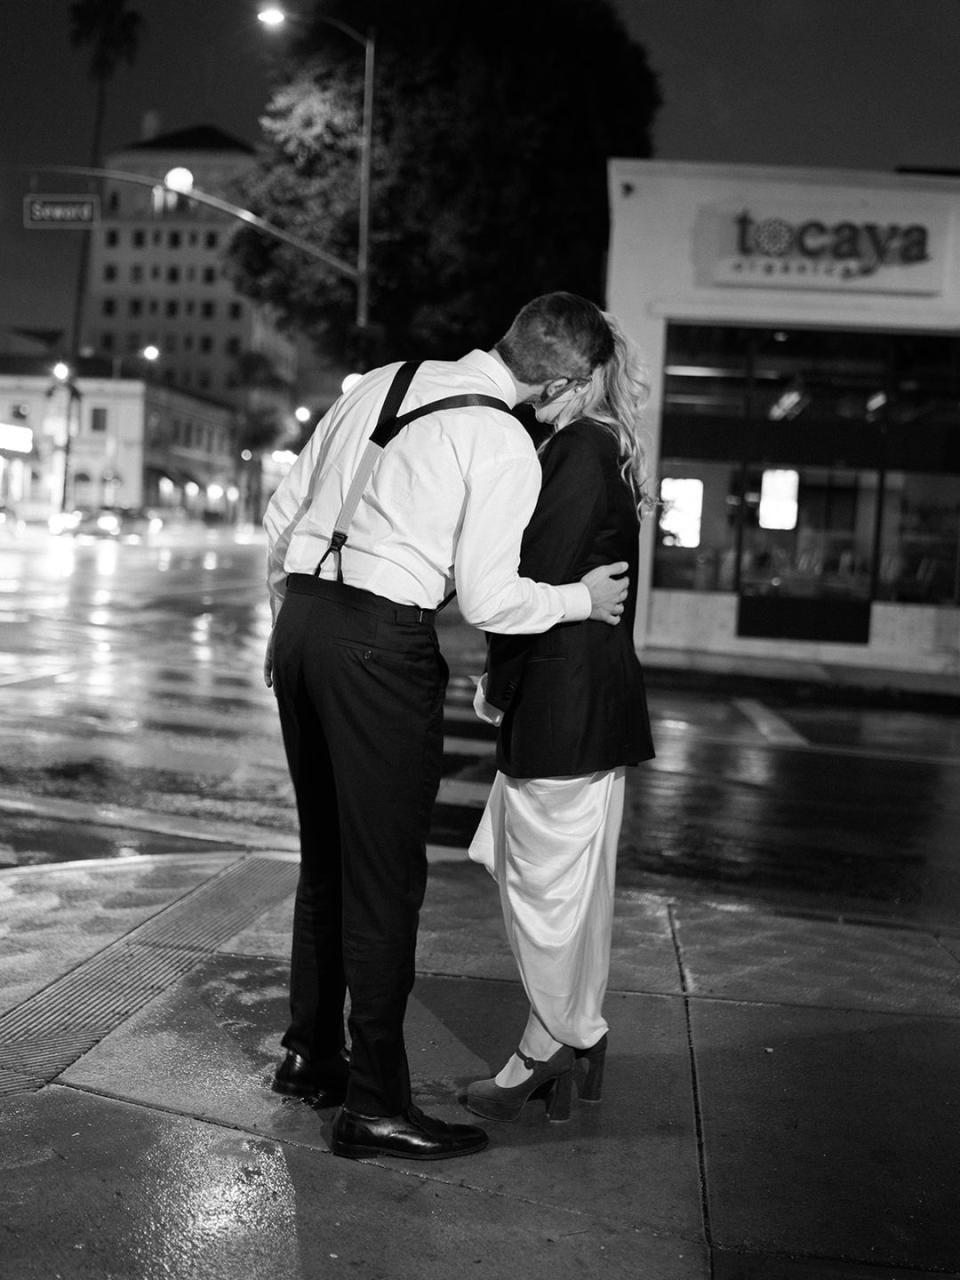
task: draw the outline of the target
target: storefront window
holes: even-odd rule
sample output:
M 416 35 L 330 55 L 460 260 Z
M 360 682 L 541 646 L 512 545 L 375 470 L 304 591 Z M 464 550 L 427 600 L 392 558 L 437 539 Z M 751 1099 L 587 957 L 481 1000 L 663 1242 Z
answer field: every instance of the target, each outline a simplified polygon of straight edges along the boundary
M 802 467 L 797 471 L 752 473 L 743 502 L 743 532 L 740 562 L 740 592 L 752 594 L 776 594 L 798 597 L 825 596 L 868 600 L 870 595 L 870 568 L 876 517 L 876 473 Z M 793 525 L 763 524 L 763 483 L 771 475 L 795 477 L 795 496 Z
M 850 634 L 862 632 L 870 600 L 960 605 L 960 337 L 721 326 L 671 325 L 668 330 L 660 478 L 663 504 L 654 569 L 655 588 L 734 592 L 744 599 L 819 601 L 826 619 L 833 604 L 861 618 Z
M 689 459 L 663 463 L 660 490 L 661 506 L 659 521 L 655 586 L 671 589 L 702 590 L 732 590 L 735 576 L 736 535 L 731 513 L 730 488 L 738 473 L 729 464 Z
M 876 597 L 883 600 L 936 604 L 960 604 L 960 478 L 955 475 L 940 476 L 890 472 L 885 477 L 882 535 Z
M 700 543 L 703 502 L 703 481 L 696 478 L 674 478 L 666 477 L 661 481 L 660 492 L 662 511 L 660 526 L 664 543 L 673 547 L 696 548 Z

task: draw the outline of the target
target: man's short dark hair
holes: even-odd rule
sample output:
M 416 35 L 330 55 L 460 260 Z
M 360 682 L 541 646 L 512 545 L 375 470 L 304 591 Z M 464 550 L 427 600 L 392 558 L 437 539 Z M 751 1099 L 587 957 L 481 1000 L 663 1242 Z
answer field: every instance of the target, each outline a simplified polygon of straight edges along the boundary
M 585 298 L 566 292 L 554 292 L 537 297 L 523 307 L 495 348 L 517 381 L 534 385 L 560 378 L 588 378 L 596 367 L 607 362 L 613 354 L 614 344 L 610 329 L 599 307 Z

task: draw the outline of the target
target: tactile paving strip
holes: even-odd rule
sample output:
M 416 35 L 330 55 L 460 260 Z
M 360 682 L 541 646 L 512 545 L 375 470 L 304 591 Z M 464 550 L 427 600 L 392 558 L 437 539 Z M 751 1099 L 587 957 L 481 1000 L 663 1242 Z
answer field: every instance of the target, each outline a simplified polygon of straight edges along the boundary
M 33 1091 L 54 1079 L 92 1047 L 211 952 L 294 891 L 298 872 L 297 865 L 279 860 L 252 858 L 239 862 L 0 1017 L 0 1095 Z
M 26 1092 L 33 1092 L 42 1087 L 43 1081 L 34 1079 L 19 1073 L 10 1072 L 0 1069 L 0 1098 Z

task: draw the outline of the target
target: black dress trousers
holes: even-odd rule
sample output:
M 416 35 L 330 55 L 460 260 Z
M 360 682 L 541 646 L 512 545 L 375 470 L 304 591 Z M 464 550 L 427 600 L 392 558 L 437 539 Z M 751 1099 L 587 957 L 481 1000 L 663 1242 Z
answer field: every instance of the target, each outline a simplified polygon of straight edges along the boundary
M 437 642 L 432 615 L 345 585 L 291 574 L 274 633 L 274 682 L 288 764 L 296 795 L 301 837 L 301 865 L 295 908 L 291 971 L 291 1021 L 282 1045 L 316 1059 L 335 1054 L 344 1044 L 345 993 L 350 992 L 351 1069 L 345 1106 L 364 1115 L 399 1114 L 410 1103 L 410 1079 L 403 1038 L 403 1019 L 413 982 L 418 921 L 427 879 L 426 844 L 431 812 L 441 778 L 443 705 L 448 672 Z

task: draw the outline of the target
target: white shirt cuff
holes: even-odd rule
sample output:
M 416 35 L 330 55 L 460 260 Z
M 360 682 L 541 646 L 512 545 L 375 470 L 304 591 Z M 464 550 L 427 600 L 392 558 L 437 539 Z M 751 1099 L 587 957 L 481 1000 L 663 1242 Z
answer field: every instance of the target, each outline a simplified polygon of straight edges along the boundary
M 592 601 L 588 587 L 583 583 L 562 584 L 555 588 L 560 594 L 564 609 L 564 621 L 574 622 L 588 619 L 592 610 Z
M 503 712 L 487 702 L 485 697 L 487 685 L 487 676 L 485 672 L 479 679 L 475 693 L 473 705 L 476 714 L 481 720 L 497 727 L 503 719 Z

